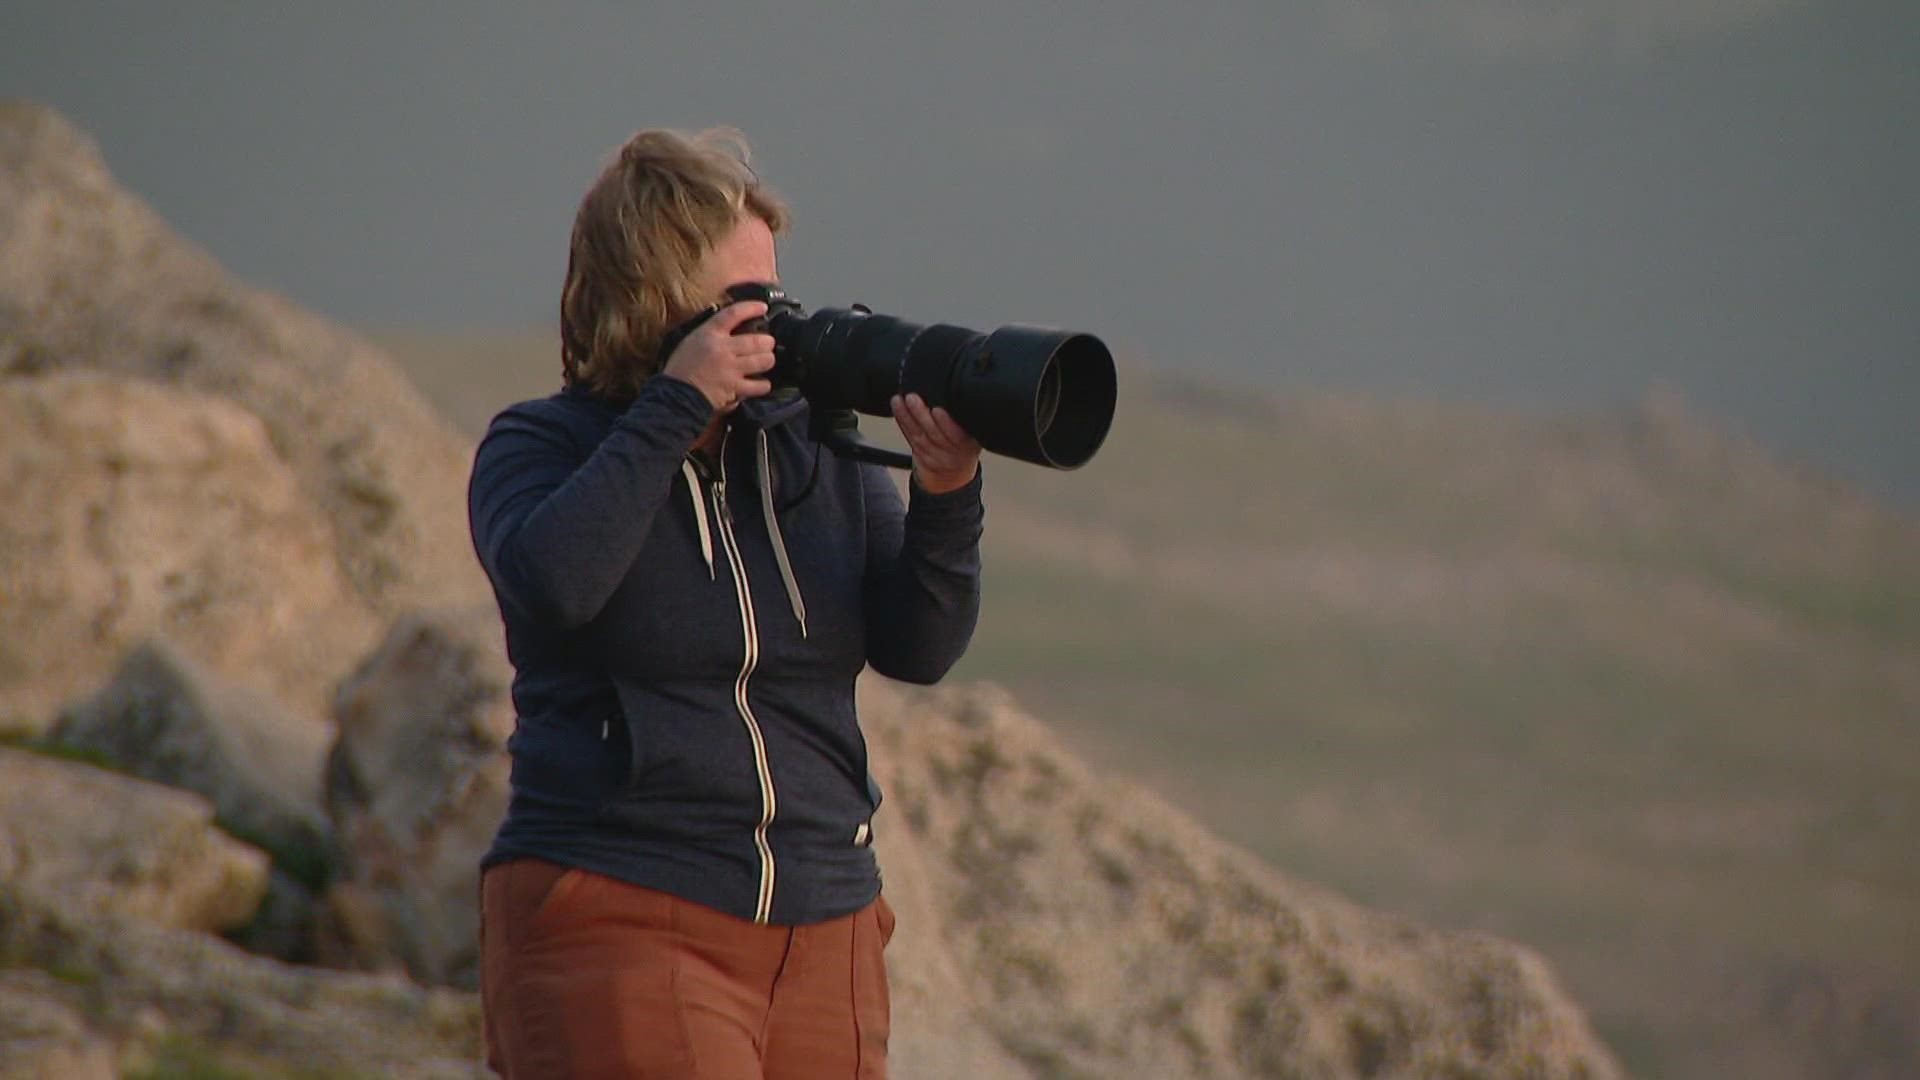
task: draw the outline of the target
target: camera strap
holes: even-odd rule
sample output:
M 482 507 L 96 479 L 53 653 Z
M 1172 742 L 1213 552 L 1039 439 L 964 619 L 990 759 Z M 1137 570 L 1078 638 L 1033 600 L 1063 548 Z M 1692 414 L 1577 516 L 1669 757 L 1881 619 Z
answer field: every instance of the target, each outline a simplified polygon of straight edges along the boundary
M 668 330 L 662 339 L 654 357 L 652 369 L 656 372 L 663 370 L 674 349 L 697 328 L 720 311 L 722 305 L 711 305 Z

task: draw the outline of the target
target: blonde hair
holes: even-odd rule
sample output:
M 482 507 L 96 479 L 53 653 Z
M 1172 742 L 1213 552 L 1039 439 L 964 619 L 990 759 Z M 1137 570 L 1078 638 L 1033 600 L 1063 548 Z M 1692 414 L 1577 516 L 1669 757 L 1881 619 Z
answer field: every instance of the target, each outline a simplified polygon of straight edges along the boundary
M 671 130 L 644 130 L 629 138 L 587 191 L 576 213 L 560 307 L 564 382 L 614 400 L 629 400 L 656 370 L 656 352 L 667 330 L 715 300 L 699 293 L 699 270 L 706 256 L 747 213 L 761 218 L 776 235 L 787 228 L 790 213 L 778 195 L 764 186 L 750 167 L 746 139 L 734 129 L 716 128 L 688 136 Z

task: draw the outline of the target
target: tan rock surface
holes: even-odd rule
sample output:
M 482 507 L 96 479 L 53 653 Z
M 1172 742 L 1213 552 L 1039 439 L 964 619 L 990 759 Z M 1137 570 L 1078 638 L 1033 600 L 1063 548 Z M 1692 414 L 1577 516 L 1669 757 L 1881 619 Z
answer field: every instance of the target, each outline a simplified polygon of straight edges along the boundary
M 0 1080 L 114 1080 L 119 1075 L 114 1054 L 107 1042 L 90 1031 L 82 1013 L 65 1002 L 66 994 L 55 978 L 38 970 L 0 971 Z
M 152 1068 L 150 1075 L 283 1077 L 344 1076 L 429 1080 L 483 1077 L 476 995 L 441 989 L 423 989 L 401 978 L 297 967 L 249 954 L 207 934 L 162 928 L 114 916 L 82 915 L 22 895 L 0 880 L 0 979 L 0 1022 L 0 1036 L 30 1027 L 38 1044 L 19 1047 L 0 1037 L 0 1070 L 20 1057 L 45 1065 L 75 1063 L 94 1069 L 109 1053 L 115 1067 L 111 1072 L 16 1071 L 12 1075 L 79 1080 Z
M 88 369 L 121 381 L 136 379 L 219 396 L 238 408 L 193 420 L 185 431 L 146 432 L 134 410 L 113 406 L 83 422 L 133 468 L 161 467 L 217 445 L 221 463 L 268 459 L 289 478 L 307 512 L 326 523 L 334 543 L 305 555 L 290 549 L 274 553 L 277 565 L 315 577 L 330 571 L 381 618 L 411 607 L 481 603 L 489 596 L 465 538 L 464 489 L 469 450 L 397 371 L 365 342 L 277 297 L 242 285 L 170 228 L 143 202 L 115 185 L 92 142 L 51 110 L 22 102 L 0 102 L 0 373 L 15 375 Z M 74 619 L 107 617 L 109 632 L 141 609 L 112 599 L 116 587 L 138 598 L 166 583 L 96 570 L 70 604 Z M 15 527 L 56 554 L 79 539 L 69 520 L 100 501 L 74 502 L 60 529 Z M 0 591 L 0 640 L 12 643 L 22 577 L 15 566 Z M 236 603 L 240 598 L 196 588 L 208 566 L 182 579 L 205 604 Z M 0 658 L 0 679 L 37 671 L 31 657 Z M 68 596 L 76 585 L 62 576 L 40 584 L 37 595 Z M 0 698 L 0 715 L 46 705 L 45 700 Z M 318 612 L 277 596 L 251 596 L 250 602 Z M 109 506 L 108 528 L 140 520 Z M 247 507 L 224 507 L 227 523 L 246 524 Z M 70 400 L 40 402 L 43 415 L 76 404 Z M 16 413 L 0 420 L 0 440 L 22 419 Z M 73 424 L 53 414 L 40 423 L 69 431 Z M 46 554 L 31 551 L 25 561 L 35 574 Z M 244 559 L 242 531 L 226 554 Z M 252 429 L 241 433 L 241 411 L 257 418 Z M 19 535 L 0 540 L 0 552 L 23 542 Z M 309 624 L 323 642 L 332 628 Z M 92 689 L 76 678 L 61 690 Z M 276 623 L 262 620 L 270 644 Z
M 0 884 L 49 901 L 76 915 L 121 915 L 168 927 L 207 931 L 227 930 L 248 920 L 264 891 L 269 860 L 263 852 L 234 840 L 212 826 L 212 806 L 199 796 L 81 764 L 0 747 Z
M 219 396 L 94 372 L 0 378 L 0 484 L 23 512 L 0 516 L 0 725 L 38 732 L 61 704 L 104 684 L 126 648 L 156 636 L 220 673 L 278 693 L 316 715 L 340 672 L 371 644 L 376 625 L 338 566 L 336 533 L 275 449 L 264 424 L 250 412 Z
M 514 719 L 506 696 L 512 674 L 502 655 L 497 615 L 489 610 L 460 615 L 409 615 L 396 622 L 383 641 L 341 685 L 334 711 L 338 733 L 327 767 L 325 800 L 344 854 L 343 878 L 329 899 L 333 919 L 322 957 L 361 967 L 398 963 L 422 981 L 474 986 L 477 978 L 477 864 L 506 810 L 508 764 L 502 749 Z
M 944 907 L 936 872 L 941 857 L 897 822 L 897 807 L 883 806 L 877 825 L 875 847 L 883 871 L 883 892 L 896 915 L 896 930 L 886 952 L 892 1013 L 889 1055 L 891 1072 L 901 1077 L 952 1078 L 1024 1077 L 1032 1075 L 981 1019 L 982 1004 L 975 995 L 983 989 L 943 937 Z M 884 784 L 893 774 L 884 756 L 873 762 Z M 871 738 L 875 727 L 866 725 Z

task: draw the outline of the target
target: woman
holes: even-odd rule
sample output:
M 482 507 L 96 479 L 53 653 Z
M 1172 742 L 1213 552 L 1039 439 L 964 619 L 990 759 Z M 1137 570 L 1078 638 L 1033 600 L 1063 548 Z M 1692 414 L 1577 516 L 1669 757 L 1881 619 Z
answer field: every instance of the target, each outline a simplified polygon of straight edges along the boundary
M 978 614 L 981 447 L 945 413 L 911 397 L 892 406 L 916 461 L 906 507 L 885 470 L 844 461 L 808 439 L 804 399 L 768 393 L 774 340 L 750 327 L 766 305 L 747 301 L 718 308 L 658 358 L 667 333 L 722 304 L 730 284 L 777 281 L 774 240 L 788 211 L 746 166 L 744 145 L 726 134 L 645 131 L 632 138 L 586 193 L 575 220 L 562 305 L 563 391 L 503 411 L 479 446 L 469 493 L 475 551 L 494 585 L 515 670 L 512 801 L 482 871 L 483 1002 L 490 1063 L 508 1077 L 884 1077 L 889 1008 L 882 951 L 892 928 L 871 846 L 878 798 L 854 710 L 854 680 L 864 667 L 913 682 L 936 682 L 963 653 Z

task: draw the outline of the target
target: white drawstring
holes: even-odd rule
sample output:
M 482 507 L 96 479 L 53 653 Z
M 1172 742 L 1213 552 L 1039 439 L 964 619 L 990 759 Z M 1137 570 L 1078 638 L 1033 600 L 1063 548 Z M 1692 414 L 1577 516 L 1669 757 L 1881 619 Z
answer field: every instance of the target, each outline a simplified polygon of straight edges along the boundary
M 794 616 L 798 622 L 803 639 L 807 637 L 807 628 L 805 606 L 790 561 L 776 515 L 766 431 L 762 429 L 757 435 L 759 484 L 765 521 Z
M 703 488 L 690 461 L 683 461 L 682 468 L 687 481 L 694 511 L 697 529 L 704 559 L 709 570 L 710 580 L 715 580 L 715 572 L 712 539 L 706 512 Z

